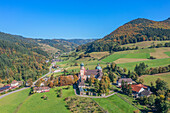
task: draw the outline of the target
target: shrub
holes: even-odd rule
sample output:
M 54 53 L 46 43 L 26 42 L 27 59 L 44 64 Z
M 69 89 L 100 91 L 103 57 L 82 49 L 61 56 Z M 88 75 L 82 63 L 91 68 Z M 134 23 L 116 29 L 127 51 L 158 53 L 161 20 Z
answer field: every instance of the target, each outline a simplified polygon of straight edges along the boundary
M 152 56 L 151 55 L 149 59 L 156 59 L 156 58 Z

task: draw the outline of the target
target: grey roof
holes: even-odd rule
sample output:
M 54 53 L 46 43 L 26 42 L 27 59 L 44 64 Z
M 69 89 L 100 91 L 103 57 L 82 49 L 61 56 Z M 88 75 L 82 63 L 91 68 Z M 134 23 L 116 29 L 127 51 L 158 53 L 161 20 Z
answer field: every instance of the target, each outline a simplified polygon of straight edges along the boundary
M 10 86 L 3 86 L 5 87 L 1 87 L 0 90 L 1 91 L 5 90 L 10 88 Z
M 120 78 L 118 81 L 118 83 L 121 83 L 122 81 L 127 82 L 132 82 L 132 79 L 130 78 Z
M 85 75 L 96 75 L 101 72 L 99 69 L 94 69 L 96 70 L 87 70 L 85 71 Z
M 85 86 L 85 84 L 84 80 L 79 80 L 78 85 L 79 86 Z
M 147 90 L 145 90 L 141 92 L 140 95 L 141 96 L 147 96 L 151 94 L 151 92 Z
M 83 88 L 81 86 L 79 89 L 80 92 L 84 92 Z

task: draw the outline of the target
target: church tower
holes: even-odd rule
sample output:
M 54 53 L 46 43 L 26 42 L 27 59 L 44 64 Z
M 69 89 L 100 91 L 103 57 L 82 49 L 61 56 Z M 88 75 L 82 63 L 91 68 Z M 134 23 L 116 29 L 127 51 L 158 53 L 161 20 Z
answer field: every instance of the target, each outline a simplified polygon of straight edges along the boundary
M 80 73 L 81 79 L 86 79 L 84 73 L 85 75 L 85 70 L 84 65 L 82 62 L 80 65 Z

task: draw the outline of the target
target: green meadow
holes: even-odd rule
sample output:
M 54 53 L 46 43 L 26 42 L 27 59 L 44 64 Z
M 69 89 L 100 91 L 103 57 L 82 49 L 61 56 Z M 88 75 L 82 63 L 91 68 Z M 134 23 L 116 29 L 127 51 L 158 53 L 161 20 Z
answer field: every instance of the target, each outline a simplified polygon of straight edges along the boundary
M 104 108 L 104 110 L 108 111 L 110 113 L 134 113 L 132 112 L 136 110 L 136 108 L 135 108 L 131 105 L 126 102 L 116 95 L 113 95 L 113 96 L 106 98 L 96 98 L 92 99 L 95 100 L 100 106 Z
M 18 106 L 23 103 L 24 100 L 28 98 L 28 95 L 30 91 L 30 89 L 27 89 L 23 90 L 19 92 L 14 93 L 0 99 L 0 112 L 3 113 L 11 113 L 15 112 Z
M 139 78 L 142 78 L 144 81 L 145 86 L 146 85 L 150 85 L 151 82 L 155 85 L 156 80 L 159 78 L 167 82 L 168 84 L 169 89 L 170 87 L 170 81 L 169 83 L 170 79 L 170 73 L 161 73 L 163 74 L 149 75 L 144 75 Z
M 133 71 L 137 63 L 138 64 L 144 62 L 146 64 L 150 67 L 156 67 L 161 66 L 165 66 L 170 64 L 170 58 L 167 58 L 163 59 L 156 59 L 152 60 L 142 61 L 134 62 L 126 63 L 116 64 L 121 67 L 126 68 L 129 70 Z
M 103 59 L 102 60 L 102 61 L 107 62 L 111 62 L 115 61 L 120 58 L 135 58 L 142 59 L 146 59 L 150 57 L 150 53 L 152 52 L 156 52 L 155 51 L 154 49 L 141 49 L 139 50 L 130 50 L 126 51 L 116 52 L 109 56 Z
M 169 56 L 170 56 L 170 52 L 163 52 L 166 54 Z
M 36 112 L 43 113 L 49 113 L 47 112 L 56 113 L 68 113 L 70 112 L 66 107 L 65 108 L 66 104 L 64 100 L 65 98 L 69 96 L 73 96 L 74 94 L 74 92 L 73 87 L 70 87 L 70 89 L 63 89 L 62 92 L 63 93 L 62 97 L 58 97 L 57 94 L 56 90 L 61 88 L 65 88 L 63 87 L 58 87 L 54 89 L 50 89 L 50 92 L 42 93 L 37 93 L 32 95 L 29 99 L 24 102 L 18 111 L 18 113 L 38 113 Z M 41 98 L 44 94 L 45 95 L 48 97 L 48 100 L 45 100 Z M 68 86 L 64 87 L 67 88 L 67 87 Z

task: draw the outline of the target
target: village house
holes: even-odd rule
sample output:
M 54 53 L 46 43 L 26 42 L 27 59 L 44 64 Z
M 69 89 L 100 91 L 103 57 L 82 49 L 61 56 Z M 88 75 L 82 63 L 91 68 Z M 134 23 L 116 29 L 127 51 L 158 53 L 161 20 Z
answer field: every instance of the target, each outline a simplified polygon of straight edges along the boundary
M 12 80 L 11 87 L 18 86 L 19 84 L 19 82 L 15 80 L 13 82 Z
M 10 88 L 10 86 L 8 85 L 5 86 L 0 88 L 0 93 L 2 93 L 9 90 Z
M 34 92 L 40 93 L 45 92 L 49 92 L 50 90 L 50 88 L 48 87 L 34 87 Z
M 124 81 L 124 83 L 131 84 L 133 83 L 131 82 L 133 82 L 131 78 L 120 78 L 117 82 L 117 86 L 120 87 L 121 87 L 122 81 Z
M 140 97 L 146 96 L 147 97 L 151 95 L 152 93 L 148 87 L 142 84 L 133 84 L 131 85 L 132 89 L 133 96 L 137 98 Z

